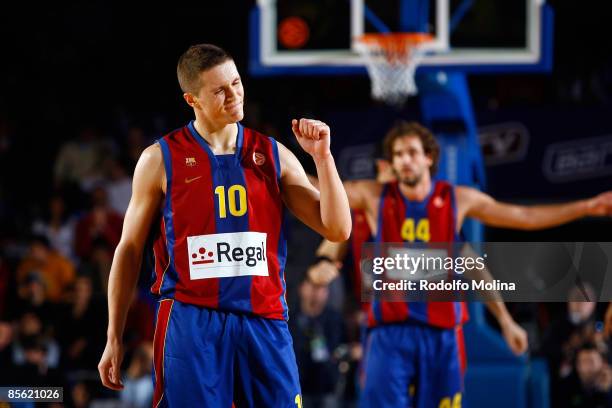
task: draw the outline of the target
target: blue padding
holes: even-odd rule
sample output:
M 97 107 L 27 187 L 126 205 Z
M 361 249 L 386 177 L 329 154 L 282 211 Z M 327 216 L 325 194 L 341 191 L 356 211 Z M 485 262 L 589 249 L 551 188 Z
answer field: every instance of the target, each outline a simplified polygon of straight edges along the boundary
M 538 358 L 531 361 L 530 366 L 530 373 L 528 387 L 529 403 L 528 408 L 550 408 L 550 382 L 548 365 L 543 358 Z
M 526 356 L 517 357 L 511 351 L 498 331 L 487 325 L 484 319 L 484 308 L 483 304 L 476 302 L 469 302 L 470 321 L 465 325 L 464 330 L 466 342 L 466 351 L 468 358 L 468 367 L 472 362 L 479 363 L 513 365 L 524 366 L 526 360 Z
M 438 176 L 455 184 L 471 186 L 485 191 L 486 182 L 484 166 L 470 94 L 465 74 L 457 72 L 441 72 L 434 74 L 419 74 L 415 77 L 419 91 L 419 98 L 423 123 L 430 128 L 435 123 L 441 121 L 456 121 L 464 124 L 464 129 L 459 132 L 451 133 L 435 132 L 441 146 L 441 155 Z M 483 228 L 481 224 L 468 218 L 464 223 L 462 233 L 468 241 L 477 242 L 483 241 Z
M 486 364 L 473 364 L 469 362 L 465 378 L 465 394 L 462 406 L 464 408 L 479 408 L 484 407 L 507 408 L 527 408 L 527 384 L 528 370 L 526 366 L 501 364 L 496 363 Z

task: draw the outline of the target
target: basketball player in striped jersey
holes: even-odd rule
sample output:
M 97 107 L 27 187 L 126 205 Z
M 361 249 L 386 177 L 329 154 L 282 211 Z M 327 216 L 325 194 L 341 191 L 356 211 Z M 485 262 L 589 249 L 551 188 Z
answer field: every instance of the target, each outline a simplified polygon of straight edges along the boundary
M 344 182 L 352 209 L 361 211 L 376 242 L 456 242 L 464 219 L 470 216 L 490 226 L 516 229 L 533 230 L 557 226 L 585 216 L 599 216 L 612 215 L 612 192 L 606 192 L 592 198 L 563 204 L 530 206 L 521 206 L 499 202 L 481 191 L 434 179 L 439 155 L 439 147 L 431 132 L 417 123 L 400 122 L 389 131 L 383 142 L 384 152 L 390 162 L 396 181 L 382 183 L 372 180 Z M 459 302 L 387 302 L 375 299 L 367 309 L 368 339 L 364 356 L 365 381 L 361 399 L 361 407 L 410 407 L 421 408 L 460 407 L 462 395 L 462 372 L 465 366 L 461 328 L 467 320 L 466 304 Z M 515 333 L 503 333 L 513 351 L 520 351 L 523 343 L 517 335 L 515 324 L 501 302 L 488 302 L 488 306 L 500 323 L 502 330 Z M 331 278 L 328 273 L 313 279 L 325 281 Z
M 285 207 L 328 240 L 340 241 L 348 238 L 351 226 L 349 205 L 330 151 L 330 128 L 318 120 L 293 120 L 292 129 L 301 147 L 313 157 L 320 184 L 319 191 L 310 184 L 301 165 L 293 154 L 278 142 L 242 125 L 244 92 L 240 76 L 232 59 L 225 51 L 213 45 L 201 44 L 189 48 L 180 58 L 177 70 L 179 82 L 186 102 L 194 110 L 195 120 L 165 136 L 144 151 L 136 167 L 131 201 L 125 219 L 121 241 L 115 253 L 109 281 L 109 321 L 106 347 L 98 367 L 103 385 L 116 390 L 122 389 L 120 367 L 123 355 L 122 338 L 129 303 L 134 290 L 147 236 L 152 233 L 155 266 L 152 292 L 158 299 L 154 345 L 154 406 L 191 407 L 231 407 L 233 401 L 240 407 L 302 407 L 296 363 L 286 321 L 288 315 L 284 279 L 286 252 L 284 221 Z

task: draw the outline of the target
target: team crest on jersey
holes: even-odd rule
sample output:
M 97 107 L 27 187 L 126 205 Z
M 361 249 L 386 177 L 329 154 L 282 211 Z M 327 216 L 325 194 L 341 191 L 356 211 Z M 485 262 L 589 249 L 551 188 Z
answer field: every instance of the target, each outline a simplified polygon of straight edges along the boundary
M 443 199 L 440 196 L 436 196 L 433 201 L 433 203 L 434 207 L 439 208 L 443 207 L 444 203 Z
M 253 155 L 253 160 L 256 165 L 260 166 L 264 164 L 266 160 L 265 156 L 261 153 L 258 152 L 254 152 Z
M 186 166 L 191 167 L 192 167 L 198 164 L 197 163 L 196 159 L 193 157 L 186 157 L 186 163 L 185 161 Z

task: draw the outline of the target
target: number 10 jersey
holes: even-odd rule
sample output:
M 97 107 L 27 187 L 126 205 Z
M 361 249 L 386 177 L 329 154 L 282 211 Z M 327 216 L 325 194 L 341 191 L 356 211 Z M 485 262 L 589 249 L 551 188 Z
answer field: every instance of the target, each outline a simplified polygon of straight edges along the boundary
M 218 310 L 252 314 L 271 319 L 287 319 L 288 311 L 285 296 L 284 272 L 286 257 L 286 243 L 284 229 L 284 208 L 280 188 L 280 162 L 277 142 L 237 123 L 236 153 L 216 156 L 191 123 L 170 133 L 159 140 L 166 172 L 167 189 L 158 223 L 153 226 L 153 250 L 155 258 L 154 279 L 151 292 L 162 298 L 172 298 L 182 302 Z

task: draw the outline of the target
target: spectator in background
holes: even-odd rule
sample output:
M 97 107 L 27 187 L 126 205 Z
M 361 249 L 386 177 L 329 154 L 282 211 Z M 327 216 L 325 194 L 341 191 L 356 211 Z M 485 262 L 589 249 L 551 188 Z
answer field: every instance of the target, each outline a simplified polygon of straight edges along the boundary
M 586 300 L 596 298 L 592 288 L 587 284 L 581 288 L 577 287 L 572 288 L 568 294 L 568 299 L 566 313 L 554 320 L 543 336 L 542 353 L 548 361 L 551 377 L 551 395 L 554 403 L 562 403 L 556 400 L 561 394 L 562 380 L 572 375 L 576 350 L 585 343 L 593 341 L 593 336 L 595 332 L 595 314 L 596 302 Z
M 9 121 L 8 115 L 0 110 L 0 174 L 5 175 L 11 174 L 15 169 L 19 168 L 20 158 L 20 151 L 16 143 L 19 139 L 16 133 L 14 124 Z M 11 220 L 16 207 L 20 203 L 22 194 L 18 194 L 24 189 L 23 174 L 18 177 L 0 177 L 0 225 L 1 223 L 6 233 L 7 225 Z
M 144 131 L 141 127 L 137 126 L 133 126 L 128 129 L 126 140 L 126 147 L 121 150 L 126 152 L 128 157 L 127 163 L 129 174 L 132 174 L 135 168 L 137 162 L 145 148 L 151 144 L 146 136 Z
M 32 335 L 34 336 L 22 337 L 18 345 L 18 350 L 20 357 L 20 361 L 16 364 L 12 375 L 13 385 L 46 387 L 53 386 L 63 386 L 63 381 L 60 371 L 54 366 L 49 363 L 50 359 L 49 341 L 38 335 Z
M 592 343 L 585 343 L 578 349 L 575 357 L 573 373 L 563 381 L 562 392 L 563 397 L 560 399 L 559 404 L 554 406 L 572 408 L 606 408 L 612 406 L 612 369 L 607 363 L 604 357 L 596 345 Z
M 106 163 L 107 176 L 108 180 L 106 186 L 106 190 L 108 194 L 109 204 L 114 211 L 122 216 L 124 216 L 128 206 L 132 190 L 132 179 L 129 175 L 127 167 L 128 165 L 123 161 L 115 159 L 108 159 Z
M 92 401 L 91 392 L 89 387 L 85 381 L 79 381 L 74 385 L 70 391 L 70 396 L 73 407 L 78 408 L 89 408 Z
M 124 388 L 120 393 L 120 401 L 128 407 L 133 408 L 148 408 L 152 405 L 153 391 L 153 385 L 151 381 L 151 363 L 153 356 L 153 347 L 151 342 L 147 342 L 140 345 L 136 350 L 133 355 L 126 373 L 126 376 L 123 380 Z
M 7 264 L 4 260 L 1 253 L 0 255 L 0 320 L 6 317 L 8 313 L 8 306 L 10 303 L 10 292 L 12 281 L 12 274 Z
M 104 160 L 112 153 L 112 144 L 107 140 L 102 139 L 99 130 L 91 126 L 85 126 L 79 133 L 78 137 L 74 140 L 67 142 L 61 147 L 55 163 L 54 174 L 57 187 L 75 185 L 83 191 L 91 191 L 92 188 L 103 179 L 102 169 Z
M 37 365 L 40 370 L 48 368 L 58 368 L 60 359 L 60 349 L 58 343 L 50 334 L 49 330 L 44 330 L 45 326 L 39 315 L 31 311 L 27 311 L 19 317 L 17 324 L 17 331 L 16 340 L 13 345 L 12 356 L 13 364 L 19 367 L 33 364 Z M 40 353 L 35 353 L 37 357 L 44 356 L 44 361 L 40 361 L 27 352 L 29 351 L 38 352 Z M 26 371 L 31 370 L 31 366 Z
M 68 370 L 87 370 L 96 371 L 98 355 L 103 351 L 105 338 L 105 327 L 99 323 L 106 320 L 106 305 L 103 299 L 93 296 L 92 282 L 90 276 L 79 276 L 75 282 L 72 302 L 68 306 L 62 317 L 61 329 L 59 333 L 60 342 L 64 351 L 63 360 Z
M 294 348 L 299 371 L 304 408 L 316 407 L 327 408 L 335 407 L 338 403 L 336 392 L 339 375 L 338 362 L 335 357 L 335 353 L 345 341 L 345 329 L 343 319 L 341 315 L 328 306 L 329 290 L 327 286 L 313 284 L 309 279 L 304 279 L 299 288 L 299 304 L 289 322 L 289 326 L 294 340 Z
M 52 248 L 68 259 L 75 261 L 74 247 L 75 225 L 75 220 L 69 217 L 66 208 L 64 200 L 60 195 L 54 195 L 49 201 L 47 213 L 43 219 L 35 221 L 32 227 L 33 233 L 44 236 L 48 239 Z
M 38 274 L 46 290 L 46 296 L 50 302 L 58 303 L 64 299 L 67 288 L 74 282 L 75 276 L 75 270 L 74 266 L 70 260 L 64 257 L 51 248 L 47 237 L 36 235 L 30 239 L 30 246 L 29 251 L 26 257 L 20 264 L 17 270 L 17 281 L 18 285 L 25 283 L 27 279 L 30 279 L 32 274 Z
M 25 312 L 32 312 L 39 316 L 44 324 L 51 328 L 54 327 L 57 309 L 56 305 L 50 304 L 47 299 L 45 284 L 41 277 L 38 273 L 30 273 L 22 283 L 18 286 L 18 299 L 13 309 L 13 313 L 21 314 Z
M 103 240 L 113 252 L 120 239 L 123 221 L 122 216 L 114 211 L 108 204 L 108 197 L 106 191 L 103 187 L 99 186 L 93 190 L 91 195 L 92 205 L 91 211 L 87 213 L 79 220 L 76 230 L 76 240 L 75 244 L 76 254 L 82 259 L 87 259 L 92 256 L 95 240 Z
M 112 262 L 113 249 L 107 241 L 101 238 L 96 238 L 92 243 L 91 253 L 90 253 L 89 257 L 83 259 L 79 266 L 79 275 L 86 275 L 91 277 L 94 289 L 94 291 L 106 294 L 108 284 L 108 280 Z
M 588 284 L 584 286 L 585 294 L 580 287 L 573 287 L 568 294 L 568 299 L 566 313 L 553 321 L 544 336 L 542 351 L 547 358 L 551 367 L 551 374 L 553 377 L 565 377 L 571 372 L 573 363 L 573 352 L 583 343 L 591 340 L 591 335 L 594 331 L 595 326 L 594 313 L 595 315 L 596 302 L 592 301 L 588 301 L 584 298 L 595 299 L 595 295 L 593 289 Z
M 9 385 L 9 382 L 13 367 L 12 360 L 12 354 L 11 343 L 13 339 L 13 326 L 9 322 L 0 320 L 0 386 L 4 386 Z

